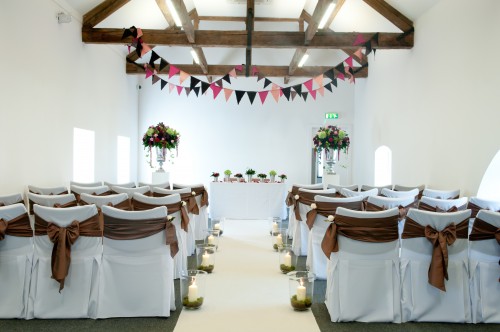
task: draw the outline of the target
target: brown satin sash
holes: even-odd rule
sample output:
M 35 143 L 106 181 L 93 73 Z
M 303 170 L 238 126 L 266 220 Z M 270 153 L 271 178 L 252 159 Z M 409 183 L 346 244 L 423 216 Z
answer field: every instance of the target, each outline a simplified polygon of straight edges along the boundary
M 170 245 L 171 256 L 174 257 L 179 250 L 177 237 L 176 236 L 175 226 L 169 221 L 167 217 L 136 220 L 127 220 L 116 218 L 106 215 L 104 215 L 104 237 L 116 240 L 129 240 L 145 238 L 165 230 L 166 236 L 166 245 Z
M 75 200 L 63 204 L 55 203 L 53 206 L 53 207 L 58 208 L 63 208 L 74 207 L 78 205 L 77 201 Z
M 289 191 L 285 201 L 286 205 L 289 207 L 295 204 L 295 200 L 294 196 L 299 193 L 299 187 L 293 185 L 291 191 Z
M 473 226 L 471 233 L 469 236 L 469 241 L 477 241 L 495 239 L 500 246 L 500 229 L 493 225 L 492 225 L 481 219 L 476 217 Z M 500 283 L 500 277 L 499 280 Z
M 5 239 L 5 235 L 20 237 L 33 237 L 33 230 L 31 229 L 29 217 L 27 213 L 24 213 L 19 216 L 8 221 L 0 218 L 0 241 Z
M 462 205 L 458 207 L 457 206 L 453 206 L 447 210 L 444 210 L 438 207 L 435 207 L 430 205 L 423 202 L 420 202 L 418 205 L 418 209 L 420 210 L 434 212 L 455 212 L 465 210 L 467 206 L 467 204 Z
M 97 214 L 81 222 L 74 221 L 69 225 L 65 227 L 61 227 L 52 222 L 48 222 L 36 214 L 35 215 L 35 236 L 49 235 L 48 236 L 53 245 L 51 260 L 52 278 L 60 283 L 59 292 L 64 288 L 64 284 L 65 278 L 68 274 L 71 261 L 71 247 L 75 242 L 79 236 L 100 237 L 102 233 L 99 223 L 99 219 Z
M 191 192 L 189 193 L 184 193 L 180 194 L 181 198 L 181 200 L 187 202 L 187 208 L 188 212 L 193 214 L 195 215 L 199 215 L 199 208 L 196 201 L 195 195 L 194 194 L 193 196 Z M 163 197 L 168 196 L 171 194 L 155 193 L 157 192 L 153 193 L 153 197 Z
M 443 291 L 446 291 L 444 279 L 448 280 L 448 274 L 447 270 L 448 262 L 448 246 L 453 244 L 457 238 L 460 239 L 467 239 L 469 217 L 458 224 L 452 223 L 441 231 L 438 231 L 429 225 L 425 226 L 420 225 L 411 218 L 407 218 L 405 224 L 402 236 L 403 239 L 408 239 L 420 237 L 424 237 L 428 239 L 433 246 L 433 251 L 431 261 L 428 272 L 428 282 L 433 286 Z
M 95 193 L 90 193 L 90 195 L 97 196 L 106 196 L 111 195 L 114 193 L 110 190 L 107 191 L 100 194 Z M 77 202 L 80 202 L 81 198 L 80 199 L 80 194 L 79 194 L 75 192 L 70 192 L 75 195 Z
M 181 218 L 181 227 L 184 231 L 188 232 L 189 218 L 188 214 L 186 210 L 182 205 L 184 203 L 181 201 L 177 203 L 160 205 L 150 204 L 142 202 L 132 199 L 132 204 L 135 211 L 147 210 L 155 208 L 161 206 L 166 206 L 169 214 L 179 212 L 180 210 Z
M 348 238 L 359 241 L 375 243 L 381 243 L 390 242 L 398 240 L 398 215 L 381 218 L 367 218 L 363 219 L 350 217 L 341 215 L 336 215 L 333 223 L 328 228 L 322 241 L 321 248 L 329 260 L 330 254 L 339 250 L 337 236 L 339 234 Z
M 310 230 L 312 229 L 315 220 L 318 214 L 327 217 L 330 215 L 336 216 L 335 215 L 337 207 L 341 207 L 346 208 L 352 210 L 361 211 L 362 207 L 361 200 L 356 202 L 315 202 L 316 206 L 316 209 L 312 209 L 307 213 L 307 217 L 306 222 Z
M 490 209 L 481 207 L 473 203 L 469 202 L 468 201 L 467 209 L 470 209 L 471 211 L 471 218 L 476 218 L 477 215 L 480 210 L 488 210 L 492 211 Z M 500 210 L 496 210 L 498 211 L 493 211 L 496 212 L 500 212 Z
M 335 197 L 336 193 L 330 194 L 322 193 L 300 192 L 297 194 L 299 195 L 299 199 L 297 201 L 294 197 L 294 210 L 295 216 L 297 221 L 302 221 L 300 214 L 300 208 L 299 203 L 304 204 L 309 206 L 313 203 L 315 203 L 314 196 L 319 195 L 327 197 Z
M 416 208 L 418 205 L 418 200 L 415 200 L 415 201 L 411 203 L 406 206 L 399 205 L 398 207 L 399 211 L 399 216 L 398 220 L 401 221 L 405 219 L 409 209 L 412 208 Z M 365 211 L 374 211 L 374 212 L 387 210 L 388 209 L 384 206 L 381 207 L 372 203 L 367 201 L 363 201 L 363 206 Z
M 24 204 L 24 201 L 22 200 L 17 201 L 12 203 L 7 204 L 7 205 L 11 205 L 20 203 Z M 4 202 L 0 202 L 0 207 L 5 206 L 6 206 L 6 204 Z
M 197 194 L 194 196 L 198 196 L 201 195 L 201 207 L 207 206 L 207 208 L 209 204 L 208 197 L 208 193 L 205 188 L 206 187 L 201 186 L 199 187 L 193 187 L 192 190 Z

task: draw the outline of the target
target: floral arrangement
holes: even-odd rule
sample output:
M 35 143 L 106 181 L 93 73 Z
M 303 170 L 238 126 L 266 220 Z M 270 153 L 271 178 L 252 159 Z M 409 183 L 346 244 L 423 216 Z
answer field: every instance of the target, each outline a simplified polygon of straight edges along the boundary
M 341 151 L 341 150 L 347 153 L 350 144 L 350 140 L 346 131 L 342 130 L 340 127 L 329 125 L 330 126 L 320 128 L 315 136 L 314 135 L 313 141 L 315 149 L 318 153 L 325 149 L 332 148 L 330 149 Z
M 217 172 L 211 172 L 213 173 L 209 176 L 216 178 L 219 177 L 220 174 Z
M 245 174 L 248 175 L 253 175 L 257 172 L 256 171 L 250 168 L 246 170 Z
M 240 173 L 236 173 L 234 176 L 237 178 L 241 178 L 244 176 Z
M 148 149 L 148 152 L 145 157 L 149 157 L 149 162 L 151 168 L 152 166 L 152 155 L 151 151 L 153 147 L 155 147 L 170 150 L 175 149 L 177 153 L 180 138 L 180 134 L 174 129 L 170 127 L 166 126 L 161 122 L 156 125 L 149 126 L 142 138 L 142 142 L 144 149 Z M 163 153 L 163 159 L 165 156 Z M 173 154 L 170 156 L 173 157 Z M 160 167 L 161 169 L 161 162 Z
M 286 174 L 280 174 L 278 177 L 282 180 L 287 179 L 287 178 Z
M 272 176 L 276 176 L 277 174 L 278 173 L 274 170 L 270 170 L 272 171 L 269 171 L 269 175 Z
M 268 176 L 267 175 L 263 173 L 260 173 L 256 176 L 262 179 L 264 179 Z
M 232 174 L 231 170 L 228 169 L 224 171 L 224 174 L 229 176 L 230 175 Z

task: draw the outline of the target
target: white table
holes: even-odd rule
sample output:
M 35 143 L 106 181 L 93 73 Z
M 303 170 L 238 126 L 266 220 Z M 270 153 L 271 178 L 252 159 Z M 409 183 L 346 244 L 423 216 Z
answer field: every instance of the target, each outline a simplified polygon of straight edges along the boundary
M 209 203 L 210 217 L 213 219 L 219 219 L 222 217 L 238 219 L 266 219 L 269 217 L 279 217 L 286 220 L 287 215 L 285 201 L 287 192 L 285 183 L 236 183 L 210 182 Z

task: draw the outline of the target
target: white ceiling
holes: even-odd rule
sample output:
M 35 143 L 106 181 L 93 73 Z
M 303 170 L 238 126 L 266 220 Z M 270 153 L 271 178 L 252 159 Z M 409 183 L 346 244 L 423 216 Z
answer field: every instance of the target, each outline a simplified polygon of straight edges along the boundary
M 395 26 L 374 10 L 362 0 L 347 0 L 329 28 L 339 32 L 400 32 Z M 132 0 L 98 25 L 97 28 L 126 28 L 134 26 L 145 29 L 166 29 L 168 25 L 158 7 L 155 0 Z M 303 9 L 312 14 L 318 0 L 256 0 L 255 11 L 255 17 L 292 18 L 298 18 Z M 184 0 L 188 12 L 196 7 L 199 16 L 246 16 L 246 0 Z M 295 51 L 294 49 L 253 49 L 252 54 L 252 62 L 256 65 L 289 65 Z M 239 64 L 245 62 L 245 50 L 241 49 L 203 48 L 209 65 L 224 64 Z M 414 21 L 441 0 L 385 0 L 410 19 Z M 309 50 L 310 55 L 307 65 L 336 65 L 346 57 L 344 52 L 336 50 Z M 172 63 L 192 63 L 188 47 L 158 47 L 154 49 L 158 54 Z M 104 0 L 54 0 L 67 10 L 73 15 L 78 15 L 81 21 L 81 16 L 102 2 Z M 255 22 L 254 30 L 275 31 L 298 31 L 298 24 L 291 22 Z M 199 28 L 206 30 L 245 30 L 244 22 L 225 22 L 201 21 Z M 118 46 L 122 51 L 126 53 L 126 48 Z M 147 44 L 147 35 L 142 38 Z

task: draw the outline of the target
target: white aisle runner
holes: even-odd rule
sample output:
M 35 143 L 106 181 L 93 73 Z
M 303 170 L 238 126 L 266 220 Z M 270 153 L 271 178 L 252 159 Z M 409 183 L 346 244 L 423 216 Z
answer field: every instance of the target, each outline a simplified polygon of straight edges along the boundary
M 292 309 L 290 303 L 287 277 L 279 271 L 278 254 L 272 250 L 271 239 L 269 235 L 268 222 L 264 220 L 226 220 L 216 256 L 214 273 L 208 275 L 206 296 L 203 306 L 196 310 L 182 310 L 174 331 L 178 332 L 207 331 L 226 332 L 284 331 L 291 332 L 295 331 L 308 332 L 320 331 L 311 310 L 299 312 Z

